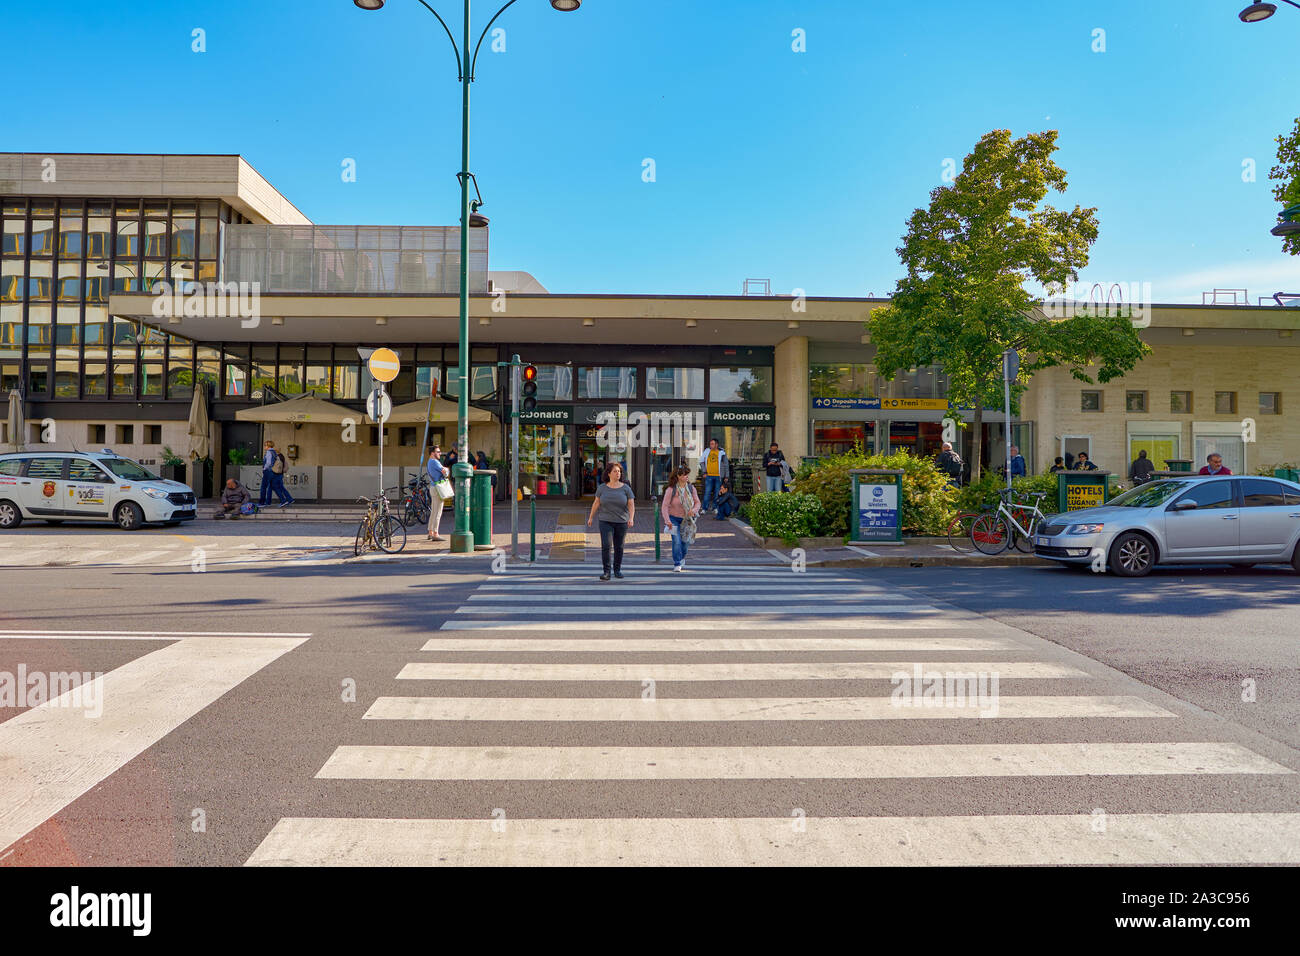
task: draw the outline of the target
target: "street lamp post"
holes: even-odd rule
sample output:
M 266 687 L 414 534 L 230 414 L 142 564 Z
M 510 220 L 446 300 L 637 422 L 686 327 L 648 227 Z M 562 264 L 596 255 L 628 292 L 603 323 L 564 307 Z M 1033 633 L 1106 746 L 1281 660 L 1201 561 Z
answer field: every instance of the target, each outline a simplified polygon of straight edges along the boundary
M 1258 22 L 1271 18 L 1276 12 L 1277 8 L 1276 3 L 1268 2 L 1253 2 L 1239 13 L 1239 20 L 1249 23 Z M 1282 0 L 1282 1 L 1300 10 L 1300 3 L 1295 0 Z
M 470 384 L 469 341 L 469 293 L 468 286 L 469 230 L 472 225 L 486 225 L 487 220 L 477 212 L 483 204 L 480 197 L 471 203 L 468 188 L 474 175 L 469 171 L 470 85 L 474 79 L 477 56 L 485 36 L 499 17 L 518 0 L 508 0 L 489 21 L 471 52 L 471 1 L 464 0 L 463 42 L 459 48 L 448 24 L 426 0 L 418 0 L 440 23 L 452 43 L 455 52 L 462 91 L 462 136 L 461 169 L 458 175 L 461 191 L 460 232 L 458 373 L 459 389 L 458 400 L 457 463 L 451 471 L 455 490 L 455 529 L 451 537 L 450 548 L 452 552 L 471 553 L 475 550 L 473 533 L 470 522 L 470 483 L 474 469 L 470 462 L 468 439 L 468 399 Z M 550 0 L 551 6 L 559 12 L 573 12 L 580 7 L 582 0 Z M 354 0 L 354 4 L 362 10 L 375 11 L 383 7 L 387 0 Z

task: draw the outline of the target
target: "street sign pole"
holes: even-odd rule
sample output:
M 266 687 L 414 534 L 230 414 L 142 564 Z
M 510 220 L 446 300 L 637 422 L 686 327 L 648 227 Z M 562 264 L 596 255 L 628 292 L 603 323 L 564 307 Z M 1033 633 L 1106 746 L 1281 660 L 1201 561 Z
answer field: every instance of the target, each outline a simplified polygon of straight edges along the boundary
M 518 559 L 518 500 L 519 478 L 519 425 L 520 415 L 521 363 L 519 355 L 514 354 L 511 361 L 511 480 L 510 484 L 511 514 L 511 557 Z
M 1006 455 L 1005 473 L 1006 487 L 1010 489 L 1012 480 L 1011 471 L 1011 436 L 1010 381 L 1018 376 L 1019 368 L 1019 355 L 1013 348 L 1005 351 L 1003 355 L 1004 399 L 1005 457 Z
M 380 413 L 378 452 L 379 493 L 382 497 L 384 487 L 383 476 L 383 462 L 384 434 L 386 417 L 382 413 L 385 395 L 385 385 L 381 382 L 378 387 L 379 398 L 376 404 Z

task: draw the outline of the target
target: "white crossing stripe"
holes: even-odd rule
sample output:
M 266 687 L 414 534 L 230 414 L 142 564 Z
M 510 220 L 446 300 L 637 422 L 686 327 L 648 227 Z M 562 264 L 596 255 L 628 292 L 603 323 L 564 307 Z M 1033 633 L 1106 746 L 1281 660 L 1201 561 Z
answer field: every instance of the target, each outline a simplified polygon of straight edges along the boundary
M 85 704 L 87 687 L 79 688 L 0 723 L 0 848 L 6 847 L 49 819 L 228 691 L 303 642 L 302 638 L 241 639 L 190 637 L 137 658 L 94 680 L 91 690 L 103 713 L 92 720 L 86 707 L 71 706 L 79 697 Z
M 559 596 L 575 593 L 589 593 L 596 587 L 609 594 L 606 600 L 618 600 L 635 593 L 661 593 L 681 596 L 683 592 L 683 582 L 699 580 L 694 577 L 689 578 L 669 572 L 672 578 L 628 579 L 607 584 L 594 576 L 585 580 L 583 585 L 562 588 L 552 584 L 482 585 L 471 595 L 471 599 L 484 599 L 488 596 L 512 594 L 518 592 L 542 592 Z M 855 582 L 848 582 L 835 586 L 824 584 L 801 584 L 792 574 L 789 586 L 784 589 L 774 583 L 755 585 L 717 584 L 729 594 L 743 595 L 747 601 L 752 593 L 766 594 L 848 596 L 890 595 L 896 598 L 899 592 L 877 587 L 867 587 Z
M 169 550 L 161 550 L 157 551 L 149 551 L 141 553 L 124 556 L 113 562 L 114 564 L 133 565 L 146 563 L 173 552 Z
M 1300 813 L 1178 813 L 1174 814 L 1107 814 L 1105 831 L 1096 832 L 1092 814 L 1045 815 L 868 817 L 807 817 L 797 829 L 790 818 L 546 819 L 512 818 L 503 830 L 488 820 L 282 818 L 247 861 L 247 865 L 316 866 L 938 866 L 1234 865 L 1300 864 Z
M 849 545 L 847 549 L 868 557 L 879 557 L 878 553 L 860 547 Z
M 555 592 L 559 602 L 565 605 L 578 604 L 596 604 L 606 606 L 618 603 L 674 599 L 677 604 L 681 604 L 681 586 L 636 587 L 624 592 L 621 588 L 603 593 L 592 588 Z M 790 603 L 809 598 L 819 601 L 846 603 L 877 600 L 884 602 L 898 602 L 898 592 L 875 591 L 867 593 L 847 593 L 842 590 L 786 591 L 770 588 L 755 589 L 760 593 L 742 595 L 746 604 L 768 604 L 780 602 Z M 513 603 L 525 603 L 536 609 L 537 599 L 536 594 L 518 595 L 506 589 L 488 593 L 476 592 L 468 596 L 468 601 L 480 604 L 487 602 L 502 605 Z
M 1023 649 L 1019 643 L 1007 638 L 855 637 L 755 638 L 613 638 L 531 639 L 523 638 L 436 638 L 428 640 L 420 650 L 431 652 L 594 652 L 607 653 L 678 652 L 732 652 L 913 651 L 1014 651 Z
M 269 638 L 306 638 L 311 636 L 311 632 L 280 632 L 176 631 L 49 630 L 26 629 L 22 630 L 0 630 L 0 640 L 11 639 L 96 640 L 130 640 L 135 639 L 172 640 L 194 637 L 222 637 L 239 638 L 246 637 Z
M 614 619 L 605 618 L 554 620 L 478 620 L 463 618 L 450 618 L 440 626 L 440 630 L 484 630 L 571 631 L 590 630 L 607 632 L 613 627 L 621 633 L 633 631 L 735 631 L 738 626 L 737 617 L 699 617 L 662 619 L 657 617 Z M 874 631 L 887 629 L 908 630 L 936 629 L 945 630 L 971 628 L 975 624 L 937 617 L 863 615 L 848 617 L 823 616 L 812 622 L 805 621 L 803 627 L 813 622 L 818 630 L 845 629 Z
M 950 744 L 863 746 L 726 747 L 523 746 L 434 747 L 426 746 L 340 746 L 316 775 L 319 779 L 415 780 L 461 780 L 860 779 L 1199 774 L 1290 774 L 1294 772 L 1237 744 L 1209 742 L 1018 744 Z
M 824 680 L 890 679 L 894 674 L 905 673 L 911 680 L 914 664 L 910 661 L 892 662 L 754 662 L 678 664 L 670 663 L 407 663 L 397 675 L 398 679 L 426 680 L 605 681 L 638 681 L 651 679 L 665 681 Z M 1007 662 L 924 662 L 925 671 L 998 674 L 999 679 L 1040 679 L 1087 678 L 1086 672 L 1053 662 Z
M 631 614 L 651 614 L 667 623 L 701 615 L 683 613 L 681 601 L 664 596 L 649 601 L 610 606 L 611 601 L 600 602 L 600 606 L 567 609 L 568 601 L 561 601 L 559 606 L 539 608 L 532 602 L 519 606 L 462 606 L 453 613 L 468 615 L 484 615 L 500 617 L 523 616 L 533 619 L 543 615 L 553 620 L 562 619 L 571 614 L 591 617 L 624 618 Z M 751 620 L 769 615 L 845 613 L 887 613 L 899 615 L 932 615 L 946 613 L 932 606 L 919 604 L 874 604 L 852 603 L 828 604 L 802 604 L 780 603 L 772 606 L 708 604 L 701 609 L 705 616 L 728 615 L 744 615 Z
M 761 698 L 648 698 L 475 698 L 379 697 L 364 715 L 365 719 L 449 721 L 759 721 L 806 720 L 843 721 L 909 719 L 1142 718 L 1162 718 L 1175 716 L 1161 707 L 1133 696 L 999 696 L 990 701 L 972 695 L 965 700 L 965 706 L 901 706 L 889 697 Z

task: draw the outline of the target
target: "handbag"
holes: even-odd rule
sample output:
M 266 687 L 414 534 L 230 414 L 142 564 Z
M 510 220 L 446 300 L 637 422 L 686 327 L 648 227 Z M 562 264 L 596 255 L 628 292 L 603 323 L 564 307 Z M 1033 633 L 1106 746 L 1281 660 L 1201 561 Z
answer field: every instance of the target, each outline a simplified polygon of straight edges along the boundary
M 697 528 L 696 518 L 693 513 L 697 500 L 693 486 L 688 486 L 690 493 L 690 503 L 683 510 L 686 514 L 679 526 L 680 541 L 685 545 L 691 545 L 695 539 Z M 678 493 L 675 488 L 674 494 Z
M 443 502 L 454 498 L 454 490 L 452 484 L 449 479 L 444 478 L 434 484 L 434 491 Z

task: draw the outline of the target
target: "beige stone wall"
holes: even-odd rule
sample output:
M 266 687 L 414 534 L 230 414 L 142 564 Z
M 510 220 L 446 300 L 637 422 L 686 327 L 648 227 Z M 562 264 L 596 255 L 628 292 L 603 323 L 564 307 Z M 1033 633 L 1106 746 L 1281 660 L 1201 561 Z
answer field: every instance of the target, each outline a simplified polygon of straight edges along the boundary
M 44 448 L 62 451 L 76 450 L 97 452 L 106 447 L 116 453 L 155 468 L 161 464 L 163 446 L 168 446 L 177 454 L 188 460 L 189 437 L 187 421 L 145 421 L 117 422 L 111 419 L 68 419 L 54 418 L 53 423 L 53 440 L 47 444 L 33 439 L 33 429 L 42 430 L 42 419 L 28 419 L 26 425 L 25 444 L 24 451 L 38 451 Z M 118 424 L 132 426 L 132 440 L 128 442 L 118 440 Z M 161 440 L 157 443 L 147 443 L 149 425 L 161 426 Z M 103 424 L 105 433 L 102 441 L 95 440 L 91 426 Z M 16 450 L 12 442 L 0 443 L 0 452 L 10 452 Z
M 1044 471 L 1059 453 L 1059 435 L 1092 435 L 1094 460 L 1105 470 L 1128 473 L 1128 437 L 1129 423 L 1178 422 L 1182 457 L 1193 458 L 1193 422 L 1238 423 L 1248 417 L 1256 421 L 1256 444 L 1247 447 L 1248 467 L 1300 460 L 1300 350 L 1288 347 L 1156 346 L 1131 374 L 1105 384 L 1091 385 L 1074 380 L 1065 369 L 1049 369 L 1037 374 L 1025 396 L 1021 420 L 1037 422 L 1036 468 Z M 1259 392 L 1282 392 L 1281 415 L 1259 415 Z M 1187 389 L 1193 392 L 1192 413 L 1170 413 L 1170 391 Z M 1215 414 L 1215 391 L 1236 391 L 1238 412 L 1234 415 Z M 1130 390 L 1146 390 L 1148 411 L 1144 414 L 1126 412 L 1126 394 Z M 1102 390 L 1102 412 L 1081 412 L 1081 390 Z
M 774 397 L 776 412 L 775 438 L 793 467 L 803 457 L 809 454 L 809 432 L 810 410 L 809 387 L 809 341 L 807 336 L 792 336 L 779 343 L 775 348 Z
M 324 424 L 305 424 L 297 428 L 292 424 L 267 424 L 264 430 L 264 438 L 274 441 L 281 452 L 286 454 L 289 445 L 296 444 L 298 448 L 297 465 L 358 466 L 377 466 L 378 446 L 371 444 L 371 430 L 374 426 L 367 422 L 356 425 L 355 442 L 344 442 L 342 425 Z M 418 444 L 423 434 L 423 424 L 403 426 L 389 424 L 385 434 L 384 458 L 386 464 L 417 466 L 422 458 Z M 500 457 L 499 426 L 492 424 L 471 425 L 469 439 L 471 454 L 483 449 L 491 459 Z M 442 431 L 442 449 L 448 452 L 455 440 L 455 422 L 431 426 L 430 435 L 436 439 L 438 430 Z M 402 446 L 397 444 L 402 427 L 415 428 L 415 446 Z

